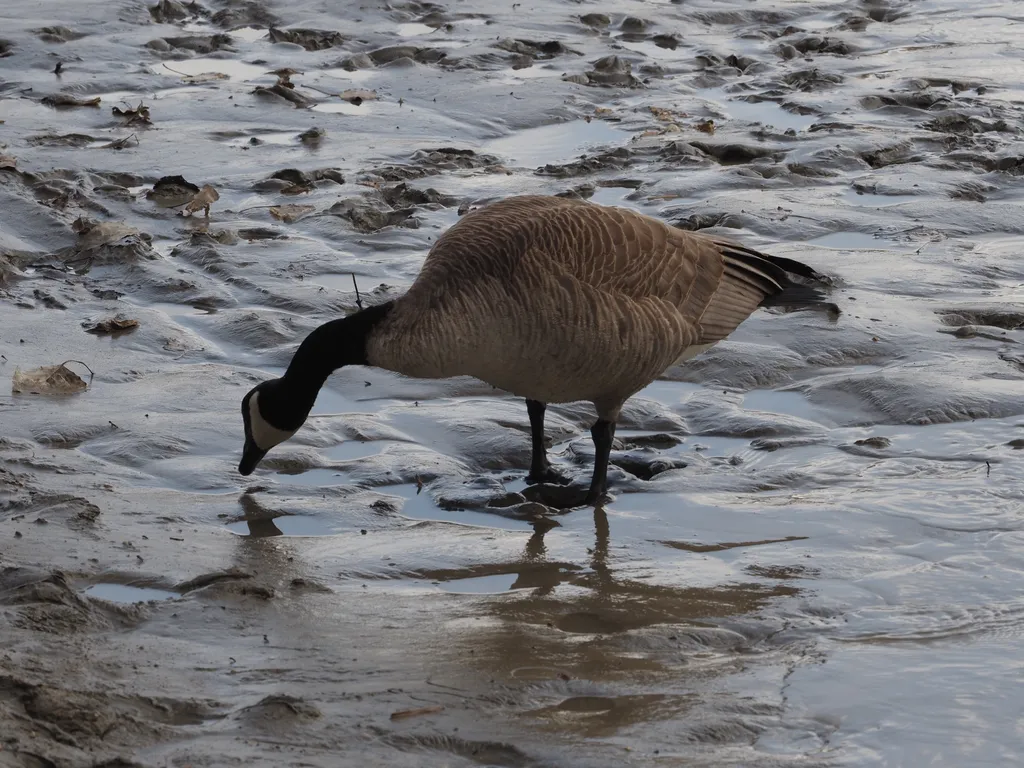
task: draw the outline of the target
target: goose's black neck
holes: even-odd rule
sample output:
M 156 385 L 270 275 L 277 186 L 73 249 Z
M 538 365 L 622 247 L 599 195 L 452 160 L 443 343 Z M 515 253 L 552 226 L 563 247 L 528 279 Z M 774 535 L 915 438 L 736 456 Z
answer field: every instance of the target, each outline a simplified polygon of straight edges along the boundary
M 310 408 L 320 389 L 333 371 L 345 365 L 368 365 L 367 341 L 372 329 L 386 317 L 392 307 L 393 302 L 387 302 L 323 324 L 310 333 L 301 344 L 292 359 L 282 379 L 283 383 L 302 400 L 308 399 Z

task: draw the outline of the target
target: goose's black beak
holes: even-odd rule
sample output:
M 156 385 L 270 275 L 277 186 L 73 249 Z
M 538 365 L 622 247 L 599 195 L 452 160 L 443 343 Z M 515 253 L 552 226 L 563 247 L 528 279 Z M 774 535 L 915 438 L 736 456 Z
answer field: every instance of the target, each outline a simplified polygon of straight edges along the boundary
M 265 455 L 268 452 L 258 447 L 250 435 L 246 435 L 242 457 L 238 469 L 239 473 L 244 476 L 250 475 Z

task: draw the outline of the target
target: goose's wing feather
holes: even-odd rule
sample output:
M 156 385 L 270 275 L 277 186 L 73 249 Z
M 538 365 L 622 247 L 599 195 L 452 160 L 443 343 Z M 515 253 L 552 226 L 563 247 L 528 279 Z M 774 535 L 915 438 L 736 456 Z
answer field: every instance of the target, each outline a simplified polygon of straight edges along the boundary
M 499 201 L 465 216 L 438 240 L 426 261 L 417 282 L 434 297 L 461 290 L 475 282 L 489 278 L 509 282 L 522 270 L 535 270 L 573 278 L 612 297 L 637 301 L 654 300 L 674 308 L 699 337 L 699 344 L 725 339 L 768 296 L 783 290 L 784 272 L 756 252 L 731 242 L 673 228 L 660 221 L 627 209 L 600 206 L 580 201 L 542 196 L 521 196 Z

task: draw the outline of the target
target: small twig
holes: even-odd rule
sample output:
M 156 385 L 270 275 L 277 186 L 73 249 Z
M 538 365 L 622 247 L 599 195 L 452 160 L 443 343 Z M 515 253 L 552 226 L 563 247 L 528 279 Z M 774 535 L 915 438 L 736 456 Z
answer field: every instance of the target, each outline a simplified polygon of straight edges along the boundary
M 139 143 L 138 136 L 134 133 L 126 137 L 112 141 L 103 147 L 105 148 L 120 149 L 126 148 L 131 140 L 134 139 L 138 147 Z
M 991 466 L 990 462 L 986 459 L 986 468 L 987 466 L 986 476 L 989 476 L 991 472 Z
M 356 299 L 357 307 L 362 311 L 363 307 L 360 294 L 354 273 L 351 273 L 356 294 Z
M 338 97 L 338 93 L 324 90 L 312 85 L 308 85 L 304 84 L 303 87 L 321 93 L 321 94 L 333 97 Z
M 89 386 L 92 383 L 95 373 L 89 365 L 79 360 L 70 359 L 63 362 L 57 367 L 57 370 L 66 367 L 67 363 L 75 362 L 82 365 L 90 372 Z M 48 382 L 52 376 L 56 374 L 56 370 L 47 379 Z
M 180 75 L 184 77 L 192 77 L 194 76 L 174 69 L 170 67 L 165 63 L 161 65 L 170 71 Z
M 233 210 L 229 209 L 224 212 L 226 213 L 236 213 L 241 214 L 252 210 L 277 207 L 281 204 L 268 204 L 266 205 L 261 205 L 249 206 L 238 211 L 237 212 Z

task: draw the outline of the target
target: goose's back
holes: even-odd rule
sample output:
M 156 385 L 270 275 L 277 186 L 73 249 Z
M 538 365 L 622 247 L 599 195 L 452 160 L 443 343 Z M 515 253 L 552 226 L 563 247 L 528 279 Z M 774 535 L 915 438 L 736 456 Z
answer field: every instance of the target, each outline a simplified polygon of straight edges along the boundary
M 681 308 L 686 303 L 702 308 L 701 301 L 713 295 L 722 273 L 722 256 L 703 238 L 671 227 L 655 219 L 633 211 L 556 197 L 520 196 L 497 202 L 468 214 L 443 234 L 432 248 L 411 291 L 440 302 L 454 294 L 477 289 L 476 283 L 494 281 L 509 287 L 523 281 L 534 283 L 557 277 L 567 277 L 611 295 L 636 299 L 659 297 Z

